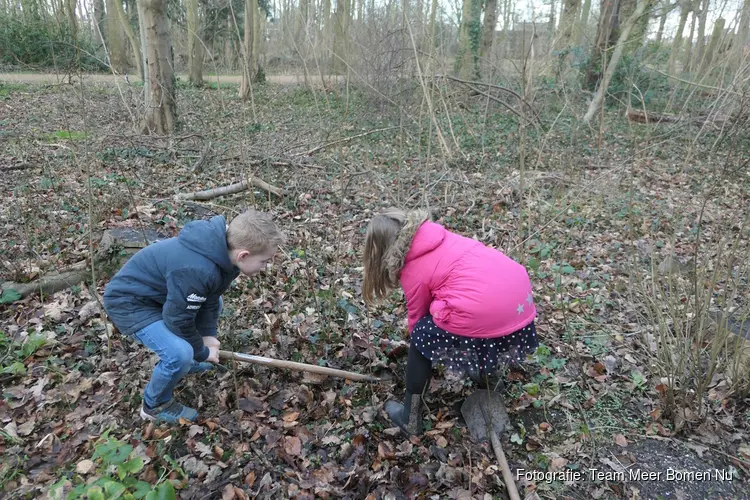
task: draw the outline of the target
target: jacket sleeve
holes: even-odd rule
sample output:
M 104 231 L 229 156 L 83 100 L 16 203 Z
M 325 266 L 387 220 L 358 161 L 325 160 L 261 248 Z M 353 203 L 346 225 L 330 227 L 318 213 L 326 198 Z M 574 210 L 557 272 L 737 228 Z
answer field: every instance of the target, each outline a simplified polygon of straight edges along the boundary
M 196 315 L 196 327 L 201 336 L 208 336 L 217 337 L 217 327 L 221 308 L 220 297 L 218 297 L 209 302 L 205 302 Z
M 170 272 L 167 277 L 167 297 L 163 309 L 163 319 L 167 327 L 176 335 L 184 339 L 192 346 L 195 360 L 201 362 L 206 360 L 209 354 L 209 350 L 203 343 L 202 337 L 196 326 L 196 318 L 200 310 L 204 305 L 211 288 L 209 279 L 202 271 L 192 268 L 183 268 Z
M 405 291 L 405 296 L 407 301 L 408 323 L 408 330 L 410 334 L 420 319 L 429 313 L 429 309 L 432 298 L 431 292 L 428 286 L 423 283 L 417 283 L 410 289 Z

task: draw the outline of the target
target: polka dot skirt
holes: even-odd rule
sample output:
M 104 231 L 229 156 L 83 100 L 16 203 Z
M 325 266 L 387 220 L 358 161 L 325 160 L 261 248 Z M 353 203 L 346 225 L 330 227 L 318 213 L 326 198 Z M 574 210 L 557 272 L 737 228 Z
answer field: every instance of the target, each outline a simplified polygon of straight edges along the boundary
M 419 320 L 411 335 L 411 341 L 423 355 L 434 363 L 440 363 L 458 375 L 465 373 L 472 377 L 490 375 L 502 365 L 522 362 L 527 354 L 533 353 L 539 345 L 534 322 L 521 329 L 508 335 L 495 338 L 473 338 L 460 336 L 449 333 L 435 325 L 431 316 L 427 315 Z

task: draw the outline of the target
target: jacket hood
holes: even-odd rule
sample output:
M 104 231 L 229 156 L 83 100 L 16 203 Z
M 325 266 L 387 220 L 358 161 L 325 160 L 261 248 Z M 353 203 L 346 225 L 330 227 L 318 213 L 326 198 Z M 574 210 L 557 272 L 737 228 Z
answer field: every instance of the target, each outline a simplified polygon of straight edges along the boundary
M 383 262 L 393 283 L 397 282 L 401 271 L 404 265 L 407 255 L 411 258 L 417 258 L 433 250 L 442 243 L 446 232 L 442 227 L 438 226 L 443 231 L 431 231 L 422 238 L 415 240 L 415 235 L 424 222 L 431 220 L 431 214 L 426 210 L 415 210 L 407 212 L 406 220 L 395 241 L 387 251 Z
M 183 246 L 204 256 L 216 264 L 225 272 L 232 272 L 234 268 L 229 256 L 226 238 L 226 221 L 224 217 L 220 215 L 213 217 L 209 220 L 192 221 L 185 225 L 178 236 L 178 240 Z

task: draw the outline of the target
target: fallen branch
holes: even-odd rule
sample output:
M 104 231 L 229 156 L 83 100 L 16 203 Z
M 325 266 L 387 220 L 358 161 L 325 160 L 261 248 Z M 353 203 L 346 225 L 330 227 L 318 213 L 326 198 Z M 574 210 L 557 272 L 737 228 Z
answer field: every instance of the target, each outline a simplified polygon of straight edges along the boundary
M 292 156 L 307 156 L 311 155 L 316 152 L 326 148 L 343 142 L 347 142 L 357 138 L 361 137 L 375 133 L 395 129 L 400 127 L 393 126 L 384 128 L 372 130 L 359 134 L 341 139 L 328 143 L 322 145 L 314 148 L 305 152 L 295 154 Z
M 190 193 L 185 193 L 177 195 L 177 199 L 182 200 L 194 200 L 203 201 L 210 200 L 217 197 L 238 193 L 247 190 L 251 186 L 255 186 L 280 197 L 284 196 L 280 188 L 271 185 L 255 177 L 253 177 L 248 180 L 222 187 Z
M 146 235 L 140 231 L 129 229 L 114 229 L 105 231 L 99 243 L 95 257 L 97 266 L 97 275 L 101 277 L 111 275 L 120 266 L 114 265 L 110 256 L 110 251 L 115 245 L 123 248 L 118 252 L 118 256 L 126 260 L 141 248 L 145 247 L 149 243 L 165 236 L 149 230 Z M 10 295 L 14 292 L 22 298 L 41 292 L 46 296 L 71 287 L 87 280 L 90 276 L 89 260 L 85 260 L 76 263 L 62 270 L 49 273 L 33 281 L 27 283 L 5 282 L 0 285 L 1 296 Z
M 632 109 L 628 109 L 626 112 L 626 116 L 629 121 L 640 123 L 672 123 L 680 121 L 680 117 L 673 115 L 650 113 L 643 111 Z
M 521 102 L 529 108 L 536 118 L 537 113 L 531 104 L 523 98 L 520 94 L 513 90 L 508 88 L 493 84 L 484 82 L 466 80 L 449 75 L 436 75 L 436 78 L 443 78 L 470 86 L 479 85 L 495 89 L 509 93 L 516 97 Z

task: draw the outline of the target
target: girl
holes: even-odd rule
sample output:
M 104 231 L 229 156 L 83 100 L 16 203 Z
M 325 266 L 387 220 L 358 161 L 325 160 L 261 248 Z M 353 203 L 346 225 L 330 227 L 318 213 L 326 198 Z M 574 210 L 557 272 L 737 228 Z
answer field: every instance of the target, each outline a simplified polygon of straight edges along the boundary
M 408 315 L 408 328 L 411 338 L 406 371 L 406 390 L 403 404 L 393 401 L 386 402 L 385 410 L 391 420 L 408 435 L 422 434 L 422 397 L 430 381 L 432 363 L 441 362 L 458 375 L 466 373 L 477 382 L 504 363 L 519 362 L 538 346 L 534 322 L 536 314 L 529 277 L 524 268 L 500 252 L 472 239 L 458 235 L 429 220 L 429 212 L 420 210 L 405 212 L 397 208 L 391 208 L 374 217 L 368 227 L 364 252 L 364 272 L 363 295 L 368 306 L 383 298 L 400 283 L 406 296 Z

